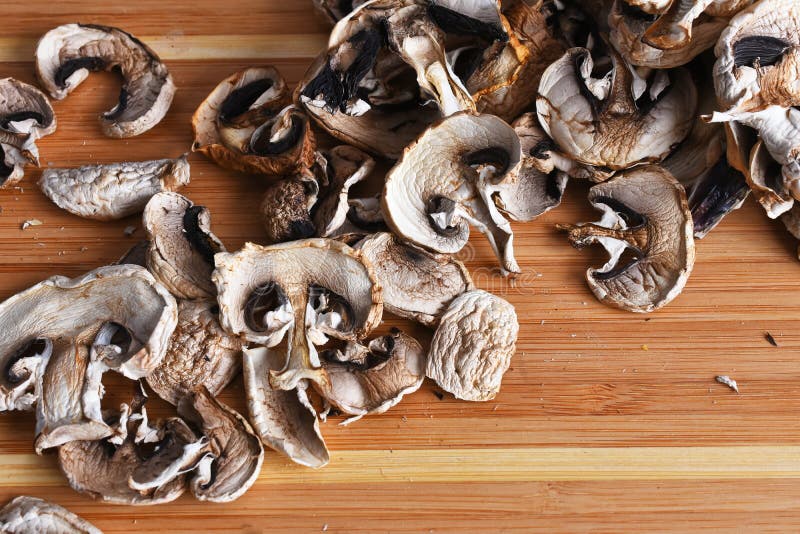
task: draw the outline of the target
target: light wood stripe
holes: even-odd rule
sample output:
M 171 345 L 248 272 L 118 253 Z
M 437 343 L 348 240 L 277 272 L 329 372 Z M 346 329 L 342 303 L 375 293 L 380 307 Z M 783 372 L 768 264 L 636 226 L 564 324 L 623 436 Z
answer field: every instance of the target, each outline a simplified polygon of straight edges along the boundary
M 800 479 L 800 446 L 735 446 L 731 447 L 658 447 L 483 449 L 333 451 L 330 465 L 320 471 L 295 466 L 270 451 L 259 479 L 259 484 L 320 484 L 398 482 L 511 482 L 563 481 L 664 480 Z M 31 454 L 9 455 L 0 455 L 0 487 L 27 485 L 38 486 L 62 486 L 65 482 L 60 472 L 41 458 Z
M 155 50 L 163 60 L 210 60 L 229 59 L 310 58 L 315 56 L 326 47 L 327 36 L 323 34 L 291 34 L 287 35 L 194 35 L 172 36 L 139 36 L 142 40 Z M 14 37 L 0 37 L 0 62 L 33 61 L 37 39 Z

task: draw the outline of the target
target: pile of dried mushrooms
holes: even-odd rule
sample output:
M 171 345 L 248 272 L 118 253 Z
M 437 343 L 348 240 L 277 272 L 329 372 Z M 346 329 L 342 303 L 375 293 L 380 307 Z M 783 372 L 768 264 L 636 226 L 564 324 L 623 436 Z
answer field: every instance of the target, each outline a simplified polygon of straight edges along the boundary
M 115 265 L 100 267 L 75 279 L 53 276 L 0 304 L 4 334 L 0 343 L 0 410 L 30 410 L 36 413 L 35 451 L 54 450 L 72 488 L 107 503 L 150 504 L 171 501 L 188 489 L 197 499 L 222 502 L 242 496 L 258 477 L 266 445 L 304 466 L 322 467 L 330 460 L 319 424 L 332 409 L 348 416 L 345 423 L 390 409 L 429 378 L 458 399 L 483 402 L 495 398 L 514 354 L 519 324 L 512 304 L 475 286 L 465 265 L 456 258 L 475 226 L 488 239 L 504 276 L 522 272 L 514 256 L 512 222 L 528 222 L 559 205 L 569 179 L 593 181 L 588 200 L 601 214 L 599 222 L 558 225 L 575 247 L 598 243 L 609 252 L 608 263 L 585 273 L 590 289 L 602 303 L 633 312 L 650 312 L 672 301 L 686 284 L 695 260 L 694 239 L 703 237 L 752 192 L 771 218 L 780 217 L 794 236 L 800 233 L 800 83 L 800 4 L 794 0 L 590 0 L 374 0 L 366 2 L 316 0 L 317 7 L 334 24 L 328 44 L 293 90 L 272 66 L 251 67 L 222 80 L 199 106 L 192 119 L 195 151 L 227 169 L 262 177 L 264 241 L 232 252 L 212 233 L 210 212 L 175 191 L 190 181 L 189 156 L 44 171 L 39 182 L 42 192 L 61 208 L 86 219 L 107 220 L 142 212 L 147 239 Z M 68 23 L 45 34 L 36 50 L 36 72 L 42 89 L 55 100 L 67 97 L 92 71 L 113 70 L 123 79 L 118 105 L 100 116 L 103 133 L 111 137 L 133 137 L 157 125 L 168 112 L 176 87 L 166 66 L 145 43 L 118 28 Z M 26 164 L 39 162 L 35 140 L 56 130 L 56 116 L 44 92 L 12 79 L 0 80 L 0 179 L 5 187 L 21 180 Z M 12 532 L 35 516 L 62 531 L 94 531 L 60 507 L 25 497 L 15 500 L 0 514 L 0 525 Z M 103 375 L 110 370 L 140 382 L 141 392 L 117 408 L 103 406 Z M 420 323 L 434 332 L 429 344 L 398 330 L 376 336 L 385 312 Z M 214 399 L 242 371 L 247 418 Z M 174 417 L 150 421 L 145 406 L 148 390 L 175 406 Z M 350 191 L 360 182 L 377 179 L 384 185 L 379 196 L 358 197 Z M 320 131 L 338 140 L 339 146 L 317 144 Z M 382 177 L 377 171 L 386 160 L 394 164 Z

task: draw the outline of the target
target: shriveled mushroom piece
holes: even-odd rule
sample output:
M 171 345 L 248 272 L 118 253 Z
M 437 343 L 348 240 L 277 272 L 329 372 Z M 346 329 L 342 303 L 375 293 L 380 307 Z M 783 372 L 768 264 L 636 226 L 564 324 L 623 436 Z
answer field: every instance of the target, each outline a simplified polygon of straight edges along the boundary
M 230 502 L 244 494 L 252 485 L 258 477 L 263 460 L 264 451 L 260 441 L 247 421 L 237 412 L 216 400 L 205 387 L 200 386 L 178 404 L 178 411 L 181 416 L 198 427 L 208 440 L 206 456 L 198 465 L 196 473 L 190 483 L 190 488 L 195 497 L 202 501 L 219 502 Z
M 440 253 L 456 253 L 467 243 L 471 223 L 487 236 L 500 262 L 504 273 L 520 271 L 513 254 L 513 234 L 509 223 L 498 210 L 493 197 L 493 189 L 504 182 L 513 180 L 511 176 L 521 159 L 520 140 L 513 128 L 496 116 L 459 113 L 443 120 L 428 130 L 407 148 L 402 158 L 388 174 L 382 199 L 382 206 L 388 225 L 400 237 Z
M 741 207 L 750 192 L 745 176 L 729 164 L 724 154 L 711 169 L 700 178 L 693 186 L 689 195 L 688 200 L 694 226 L 694 237 L 702 240 L 728 213 Z
M 594 61 L 589 50 L 582 48 L 573 48 L 546 70 L 540 83 L 537 110 L 541 124 L 562 151 L 579 163 L 619 170 L 643 163 L 661 161 L 688 135 L 692 128 L 697 104 L 697 92 L 687 70 L 655 71 L 647 78 L 637 83 L 629 67 L 616 52 L 611 51 L 612 69 L 600 78 L 594 78 Z
M 714 69 L 714 82 L 720 105 L 729 113 L 739 113 L 759 111 L 773 105 L 787 107 L 800 105 L 800 4 L 793 0 L 760 0 L 736 15 L 722 34 L 715 50 L 717 59 Z
M 366 3 L 366 0 L 314 0 L 313 3 L 316 9 L 330 22 L 334 24 L 351 13 L 353 9 L 357 8 Z
M 117 105 L 101 116 L 101 126 L 105 135 L 115 138 L 122 138 L 136 136 L 152 128 L 162 120 L 171 104 L 176 89 L 169 71 L 154 51 L 135 37 L 117 28 L 90 24 L 66 24 L 49 31 L 39 41 L 36 51 L 36 73 L 44 89 L 55 99 L 62 100 L 86 79 L 91 71 L 118 71 L 124 80 Z
M 282 77 L 273 67 L 254 67 L 235 73 L 221 82 L 200 105 L 193 116 L 194 142 L 191 150 L 200 152 L 220 166 L 241 172 L 274 175 L 285 175 L 310 166 L 314 159 L 315 140 L 306 116 L 291 104 L 289 91 Z
M 259 210 L 266 235 L 269 243 L 278 243 L 313 237 L 317 231 L 311 216 L 311 210 L 316 203 L 319 195 L 319 184 L 314 176 L 310 172 L 306 171 L 299 176 L 278 181 L 268 187 L 264 194 Z
M 286 356 L 276 349 L 261 347 L 244 349 L 243 366 L 244 382 L 250 420 L 263 443 L 301 465 L 317 468 L 322 467 L 329 462 L 329 453 L 319 429 L 319 423 L 316 411 L 308 399 L 305 384 L 299 384 L 297 391 L 286 391 L 272 388 L 269 381 L 272 372 L 278 372 L 285 366 Z
M 163 191 L 173 191 L 188 184 L 190 179 L 190 168 L 186 154 L 176 159 L 170 159 L 97 165 L 89 165 L 72 169 L 47 169 L 43 172 L 38 184 L 43 193 L 59 207 L 75 215 L 100 221 L 119 219 L 142 211 L 152 196 Z
M 436 254 L 400 241 L 390 233 L 385 232 L 372 235 L 359 242 L 356 246 L 373 267 L 376 279 L 383 289 L 383 302 L 385 310 L 398 316 L 417 321 L 428 326 L 435 325 L 441 315 L 454 298 L 464 292 L 474 288 L 469 272 L 461 262 L 445 254 Z
M 327 386 L 327 377 L 321 366 L 315 345 L 325 343 L 329 337 L 345 340 L 356 340 L 364 337 L 379 323 L 382 313 L 381 287 L 377 284 L 371 267 L 358 252 L 339 242 L 326 239 L 310 239 L 264 247 L 248 243 L 238 252 L 216 254 L 216 271 L 212 277 L 217 287 L 222 326 L 229 332 L 241 335 L 250 342 L 273 347 L 288 333 L 288 349 L 284 368 L 270 372 L 270 383 L 274 389 L 292 390 L 305 379 Z
M 758 141 L 753 147 L 750 158 L 748 178 L 747 182 L 756 199 L 762 206 L 770 218 L 777 218 L 789 212 L 795 204 L 795 200 L 791 193 L 785 186 L 781 171 L 781 166 L 770 154 L 763 141 Z
M 0 79 L 0 187 L 11 185 L 22 177 L 24 166 L 28 163 L 38 164 L 38 150 L 35 144 L 35 140 L 52 133 L 56 130 L 56 118 L 52 107 L 46 96 L 38 88 L 11 78 Z
M 238 337 L 229 334 L 220 327 L 215 303 L 206 301 L 181 301 L 178 305 L 178 322 L 170 340 L 168 348 L 160 364 L 147 377 L 147 383 L 161 398 L 176 406 L 183 397 L 189 395 L 198 385 L 203 385 L 214 395 L 219 394 L 233 379 L 240 369 L 242 342 Z
M 42 499 L 29 496 L 18 496 L 5 505 L 0 511 L 0 531 L 10 534 L 103 534 L 100 530 L 87 521 L 66 509 L 56 504 Z
M 482 290 L 473 290 L 464 293 L 451 302 L 434 334 L 428 355 L 426 374 L 442 388 L 460 399 L 471 401 L 485 401 L 493 399 L 499 391 L 503 376 L 508 369 L 514 352 L 519 326 L 514 307 L 503 299 Z
M 380 414 L 399 403 L 405 395 L 416 391 L 424 383 L 426 363 L 426 355 L 420 344 L 413 338 L 395 329 L 391 334 L 374 339 L 366 346 L 356 343 L 348 343 L 344 351 L 329 350 L 322 353 L 323 366 L 328 373 L 330 388 L 317 390 L 329 402 L 344 413 L 353 416 L 343 423 L 348 424 L 368 414 Z
M 103 390 L 100 378 L 107 369 L 113 369 L 132 379 L 143 378 L 158 365 L 162 358 L 177 320 L 177 308 L 174 298 L 143 268 L 131 265 L 102 267 L 75 279 L 55 276 L 10 298 L 0 305 L 0 319 L 4 332 L 0 345 L 0 359 L 6 372 L 0 384 L 0 392 L 5 409 L 29 409 L 37 400 L 37 451 L 79 437 L 110 435 L 111 431 L 102 421 L 99 408 Z
M 635 312 L 650 312 L 667 304 L 681 292 L 692 270 L 695 255 L 692 219 L 683 187 L 668 173 L 658 166 L 646 166 L 627 171 L 607 182 L 592 187 L 589 193 L 589 202 L 604 214 L 598 224 L 559 225 L 560 229 L 568 231 L 570 240 L 577 249 L 599 242 L 610 254 L 610 260 L 600 269 L 589 268 L 586 275 L 590 288 L 599 300 L 609 305 Z
M 214 254 L 225 250 L 224 244 L 210 231 L 210 212 L 204 207 L 195 205 L 187 198 L 177 193 L 165 192 L 154 195 L 146 205 L 143 215 L 143 224 L 150 242 L 147 254 L 147 267 L 176 297 L 187 299 L 202 299 L 213 298 L 217 292 L 210 277 L 214 267 Z

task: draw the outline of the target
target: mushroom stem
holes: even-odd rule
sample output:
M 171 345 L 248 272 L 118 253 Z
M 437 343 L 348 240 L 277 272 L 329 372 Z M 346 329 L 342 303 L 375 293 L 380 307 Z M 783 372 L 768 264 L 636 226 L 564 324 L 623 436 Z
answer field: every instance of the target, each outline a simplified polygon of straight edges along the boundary
M 606 103 L 603 111 L 603 115 L 627 117 L 636 113 L 638 110 L 632 91 L 633 81 L 633 76 L 627 64 L 619 53 L 610 46 L 609 47 L 613 68 L 612 83 Z
M 568 237 L 574 247 L 581 248 L 593 243 L 599 238 L 609 238 L 624 242 L 632 248 L 642 251 L 647 249 L 648 241 L 648 236 L 647 227 L 643 226 L 632 228 L 609 228 L 592 223 L 580 224 L 582 225 L 556 224 L 557 229 L 568 233 Z

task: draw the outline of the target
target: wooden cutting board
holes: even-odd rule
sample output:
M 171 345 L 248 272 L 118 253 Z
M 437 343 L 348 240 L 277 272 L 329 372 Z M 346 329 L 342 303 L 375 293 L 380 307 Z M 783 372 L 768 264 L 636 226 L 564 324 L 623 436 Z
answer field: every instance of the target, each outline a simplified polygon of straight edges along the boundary
M 34 416 L 27 413 L 0 414 L 0 502 L 22 493 L 57 501 L 109 532 L 276 532 L 294 530 L 306 532 L 641 531 L 797 531 L 800 526 L 800 332 L 800 270 L 794 241 L 751 200 L 697 245 L 697 264 L 683 294 L 665 309 L 645 317 L 602 307 L 585 286 L 584 271 L 605 261 L 601 251 L 574 251 L 554 228 L 555 223 L 593 220 L 584 184 L 569 185 L 564 205 L 530 224 L 515 224 L 516 255 L 524 271 L 514 284 L 500 277 L 485 239 L 477 232 L 462 255 L 479 286 L 503 296 L 516 305 L 521 324 L 518 350 L 499 396 L 492 402 L 477 404 L 439 397 L 430 383 L 387 413 L 341 428 L 336 417 L 322 427 L 333 455 L 329 466 L 317 471 L 293 465 L 269 450 L 259 480 L 245 496 L 227 505 L 206 504 L 185 496 L 170 505 L 139 508 L 100 504 L 73 492 L 62 478 L 53 455 L 37 456 L 32 451 Z M 191 147 L 190 114 L 222 78 L 246 66 L 273 64 L 294 84 L 326 41 L 327 26 L 312 10 L 309 0 L 139 0 L 132 2 L 13 0 L 0 5 L 0 75 L 33 82 L 33 50 L 38 37 L 57 24 L 76 22 L 118 25 L 151 44 L 168 64 L 180 89 L 167 118 L 152 131 L 131 140 L 104 139 L 96 118 L 116 100 L 119 82 L 111 75 L 95 75 L 65 101 L 55 103 L 59 132 L 39 142 L 44 167 L 179 156 Z M 31 169 L 19 189 L 0 191 L 0 299 L 54 274 L 74 276 L 115 260 L 143 235 L 138 217 L 110 223 L 90 222 L 59 211 L 34 186 L 40 171 Z M 182 192 L 212 210 L 214 230 L 232 250 L 262 236 L 256 212 L 264 182 L 222 170 L 192 154 L 192 183 Z M 109 376 L 106 406 L 116 406 L 131 396 L 131 383 Z M 235 382 L 221 398 L 244 411 L 241 381 Z M 740 395 L 713 381 L 716 375 L 730 375 L 739 382 Z M 20 223 L 35 217 L 44 225 L 21 231 Z M 167 416 L 167 407 L 154 401 L 150 414 Z M 122 232 L 128 226 L 138 227 L 130 238 Z M 769 331 L 779 347 L 764 340 Z

